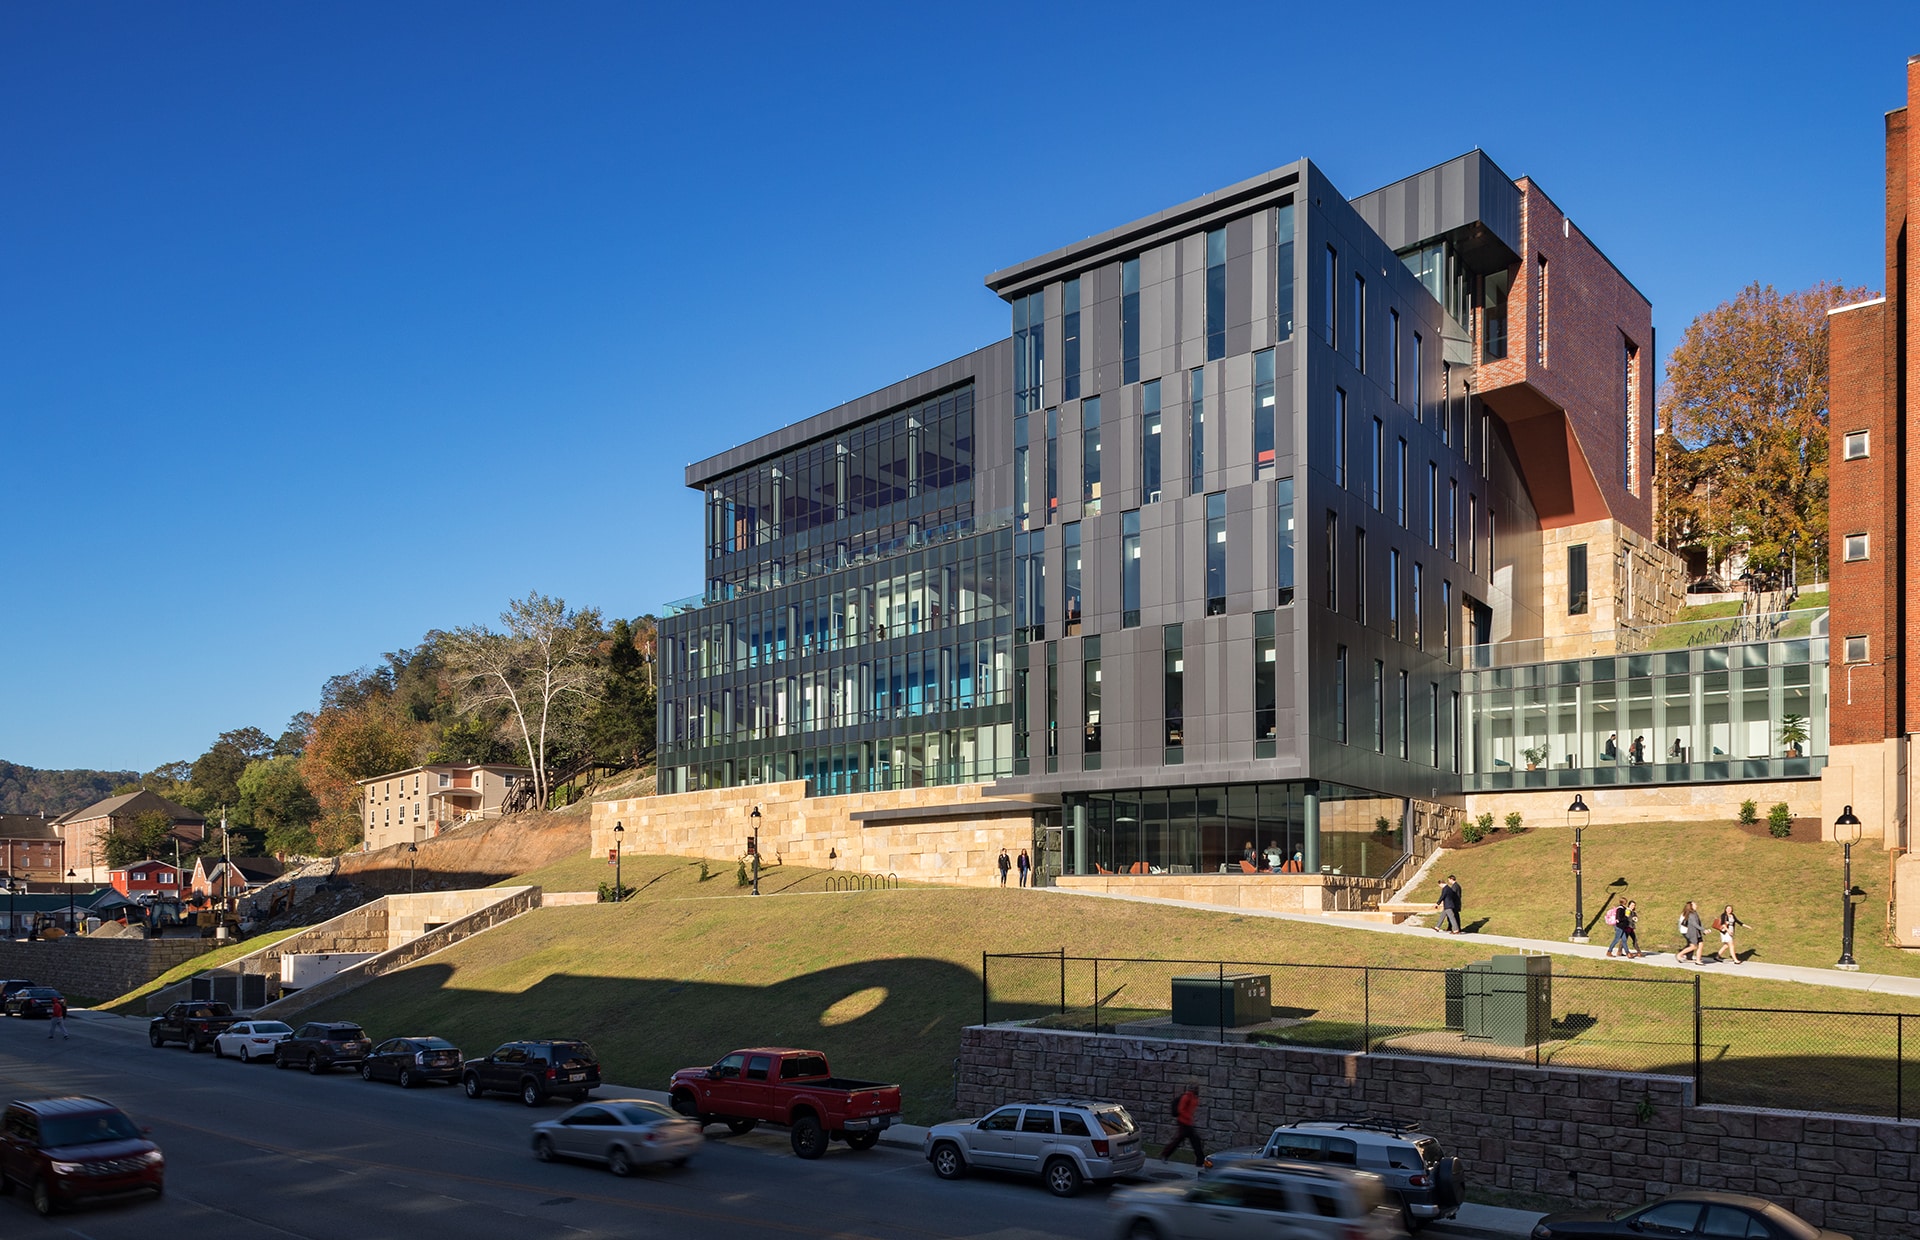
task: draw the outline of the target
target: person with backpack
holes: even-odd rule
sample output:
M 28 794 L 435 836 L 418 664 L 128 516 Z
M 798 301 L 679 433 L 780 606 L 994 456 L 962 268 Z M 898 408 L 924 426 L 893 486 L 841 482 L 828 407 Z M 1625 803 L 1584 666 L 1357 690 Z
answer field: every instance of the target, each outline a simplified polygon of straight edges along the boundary
M 1733 963 L 1742 964 L 1735 940 L 1736 928 L 1749 925 L 1738 918 L 1732 905 L 1728 904 L 1724 908 L 1722 913 L 1713 924 L 1713 928 L 1721 935 L 1721 944 L 1716 954 L 1717 959 L 1731 956 Z
M 1174 1137 L 1164 1148 L 1160 1157 L 1162 1161 L 1167 1161 L 1183 1142 L 1190 1143 L 1193 1151 L 1195 1167 L 1202 1167 L 1205 1163 L 1204 1147 L 1197 1129 L 1197 1117 L 1199 1102 L 1198 1087 L 1190 1082 L 1172 1104 L 1171 1115 L 1176 1125 Z
M 1629 950 L 1623 953 L 1630 958 L 1642 958 L 1645 954 L 1639 943 L 1637 934 L 1638 924 L 1637 901 L 1627 900 L 1621 911 L 1619 923 L 1624 931 Z
M 1613 936 L 1605 953 L 1607 957 L 1626 956 L 1628 938 L 1625 915 L 1626 911 L 1624 900 L 1616 899 L 1615 903 L 1608 908 L 1604 915 L 1605 924 L 1613 928 Z

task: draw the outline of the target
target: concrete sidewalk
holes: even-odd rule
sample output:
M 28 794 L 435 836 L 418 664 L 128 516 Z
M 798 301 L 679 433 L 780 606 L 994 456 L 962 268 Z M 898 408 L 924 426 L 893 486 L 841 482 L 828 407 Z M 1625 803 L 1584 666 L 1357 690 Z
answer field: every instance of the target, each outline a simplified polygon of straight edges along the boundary
M 1832 988 L 1920 998 L 1920 978 L 1813 967 L 1752 962 L 1738 965 L 1726 962 L 1697 966 L 1677 961 L 1671 953 L 1649 953 L 1644 959 L 1611 959 L 1633 966 L 1687 974 L 1710 972 L 1750 979 L 1787 981 Z M 1224 909 L 1218 906 L 1158 897 L 1056 888 L 1038 888 L 1055 896 L 1118 900 L 1232 914 L 1236 916 L 1264 918 L 1334 926 L 1383 934 L 1435 938 L 1439 932 L 1424 926 L 1407 923 L 1395 925 L 1340 916 L 1334 913 L 1322 915 L 1242 908 Z M 1609 932 L 1586 944 L 1491 934 L 1471 933 L 1453 937 L 1467 944 L 1606 961 L 1604 938 L 1611 936 L 1609 927 L 1597 928 Z

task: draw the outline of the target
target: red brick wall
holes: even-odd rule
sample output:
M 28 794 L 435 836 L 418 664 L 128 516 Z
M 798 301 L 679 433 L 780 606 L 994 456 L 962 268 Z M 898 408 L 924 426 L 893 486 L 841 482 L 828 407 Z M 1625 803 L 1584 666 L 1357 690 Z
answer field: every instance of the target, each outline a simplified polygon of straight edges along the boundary
M 1898 459 L 1889 424 L 1891 367 L 1887 349 L 1888 306 L 1883 301 L 1830 314 L 1829 466 L 1830 470 L 1830 660 L 1833 670 L 1830 692 L 1830 732 L 1832 744 L 1872 743 L 1897 732 L 1896 699 L 1887 670 L 1896 621 L 1890 587 L 1896 527 L 1890 496 Z M 1844 665 L 1845 638 L 1859 635 L 1868 637 L 1870 664 L 1848 673 Z M 1848 563 L 1843 556 L 1846 535 L 1864 531 L 1870 535 L 1872 556 L 1864 562 Z M 1871 456 L 1853 461 L 1844 460 L 1844 440 L 1848 431 L 1868 430 Z

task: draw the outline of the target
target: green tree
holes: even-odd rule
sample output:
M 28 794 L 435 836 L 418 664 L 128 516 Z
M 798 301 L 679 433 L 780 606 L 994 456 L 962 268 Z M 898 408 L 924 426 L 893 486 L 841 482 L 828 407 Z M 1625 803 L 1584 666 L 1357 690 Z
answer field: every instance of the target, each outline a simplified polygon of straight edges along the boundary
M 313 728 L 315 716 L 312 712 L 302 711 L 292 716 L 287 727 L 275 743 L 274 756 L 292 755 L 297 756 L 304 751 L 307 738 Z
M 463 764 L 476 763 L 506 763 L 515 760 L 514 746 L 502 739 L 500 733 L 503 720 L 495 711 L 462 719 L 455 719 L 439 725 L 438 735 L 425 761 Z
M 238 778 L 251 762 L 271 755 L 275 748 L 274 740 L 258 728 L 246 727 L 222 733 L 212 746 L 192 764 L 190 785 L 183 803 L 203 813 L 216 813 L 222 805 L 231 806 L 238 801 Z
M 108 834 L 103 842 L 105 859 L 110 867 L 118 868 L 156 857 L 168 850 L 168 838 L 173 824 L 166 812 L 150 810 L 137 815 L 131 822 Z
M 652 622 L 648 616 L 636 621 L 616 620 L 611 631 L 603 690 L 589 721 L 588 741 L 597 762 L 636 768 L 654 751 L 656 724 L 656 708 L 652 661 Z
M 311 827 L 320 814 L 320 805 L 305 781 L 299 756 L 283 755 L 251 762 L 237 782 L 239 796 L 235 819 L 259 834 L 265 850 L 271 854 L 313 853 L 316 841 Z

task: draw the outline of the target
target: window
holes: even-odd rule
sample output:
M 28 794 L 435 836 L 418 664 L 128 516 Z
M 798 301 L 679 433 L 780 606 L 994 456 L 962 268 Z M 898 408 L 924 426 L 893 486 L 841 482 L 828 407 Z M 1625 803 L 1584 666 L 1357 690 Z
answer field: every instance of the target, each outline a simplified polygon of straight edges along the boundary
M 1477 573 L 1478 559 L 1478 529 L 1479 523 L 1477 497 L 1470 493 L 1468 504 L 1468 516 L 1466 536 L 1469 558 L 1469 570 Z
M 1059 490 L 1058 409 L 1048 409 L 1046 413 L 1045 474 L 1045 486 L 1046 506 L 1044 516 L 1046 524 L 1051 524 L 1058 514 Z
M 1458 562 L 1458 481 L 1450 478 L 1446 520 L 1447 524 L 1449 557 Z
M 1369 467 L 1370 504 L 1377 511 L 1384 511 L 1384 430 L 1382 420 L 1376 417 L 1372 421 L 1372 433 L 1369 449 L 1370 456 Z
M 1424 344 L 1422 335 L 1416 331 L 1413 336 L 1413 407 L 1417 420 L 1424 422 L 1425 412 L 1423 396 L 1424 390 Z
M 1083 719 L 1083 769 L 1098 769 L 1101 746 L 1101 644 L 1099 636 L 1085 638 L 1082 645 L 1083 681 L 1082 709 Z
M 1082 403 L 1082 500 L 1085 507 L 1085 515 L 1096 515 L 1100 512 L 1102 495 L 1101 416 L 1100 397 L 1089 397 Z
M 1045 670 L 1046 745 L 1049 771 L 1056 769 L 1059 746 L 1059 680 L 1056 642 L 1046 642 L 1044 648 Z
M 1204 492 L 1205 454 L 1205 368 L 1195 368 L 1190 372 L 1189 427 L 1190 467 L 1190 495 Z
M 1640 468 L 1639 420 L 1636 415 L 1638 400 L 1638 347 L 1630 341 L 1623 341 L 1622 362 L 1623 372 L 1623 454 L 1624 482 L 1628 492 L 1638 496 Z
M 1350 348 L 1355 367 L 1365 374 L 1367 366 L 1365 325 L 1366 321 L 1366 283 L 1364 277 L 1356 273 L 1353 278 L 1350 332 L 1351 339 Z
M 1403 529 L 1407 527 L 1408 517 L 1407 493 L 1408 489 L 1408 445 L 1404 437 L 1397 440 L 1396 470 L 1397 484 L 1396 488 L 1397 518 L 1399 526 Z
M 1451 691 L 1450 700 L 1449 735 L 1452 758 L 1452 771 L 1459 774 L 1461 764 L 1460 709 L 1461 695 L 1459 690 Z
M 1206 585 L 1207 595 L 1206 614 L 1210 616 L 1225 614 L 1226 567 L 1227 555 L 1225 520 L 1225 493 L 1216 493 L 1206 496 Z
M 1276 212 L 1276 342 L 1284 342 L 1291 338 L 1294 322 L 1294 207 L 1289 203 L 1280 206 Z
M 1295 579 L 1295 548 L 1293 478 L 1279 480 L 1276 486 L 1276 535 L 1277 557 L 1276 564 L 1277 602 L 1278 606 L 1289 606 L 1294 602 Z
M 1452 659 L 1454 640 L 1454 625 L 1453 604 L 1450 580 L 1443 579 L 1442 587 L 1442 617 L 1444 656 L 1449 663 Z
M 1453 384 L 1452 379 L 1453 365 L 1442 362 L 1442 398 L 1436 411 L 1439 429 L 1442 441 L 1446 446 L 1452 446 L 1451 433 L 1451 418 Z
M 1020 1131 L 1029 1133 L 1054 1134 L 1054 1111 L 1029 1107 L 1025 1112 Z
M 1865 533 L 1846 534 L 1844 545 L 1844 559 L 1849 562 L 1866 560 L 1869 556 L 1869 535 Z
M 1334 721 L 1335 739 L 1344 744 L 1348 742 L 1348 690 L 1347 683 L 1348 647 L 1340 644 L 1336 650 L 1334 673 Z
M 1567 615 L 1586 615 L 1588 610 L 1588 561 L 1586 544 L 1578 544 L 1567 547 Z
M 1080 345 L 1080 279 L 1074 278 L 1064 282 L 1062 293 L 1062 400 L 1079 399 L 1081 382 Z
M 1138 510 L 1122 513 L 1121 536 L 1123 628 L 1137 627 L 1140 621 L 1140 515 Z
M 1224 359 L 1226 348 L 1226 241 L 1224 228 L 1207 232 L 1205 236 L 1206 262 L 1205 312 L 1206 316 L 1206 355 L 1208 360 Z
M 1376 753 L 1385 753 L 1385 697 L 1384 662 L 1376 658 L 1373 662 L 1372 693 L 1373 733 L 1373 742 Z
M 1401 354 L 1400 319 L 1397 310 L 1389 309 L 1390 386 L 1391 396 L 1395 402 L 1401 401 Z
M 1041 403 L 1044 378 L 1044 300 L 1042 291 L 1014 299 L 1015 377 L 1016 414 L 1036 411 Z
M 1543 255 L 1538 257 L 1536 271 L 1534 296 L 1535 340 L 1536 344 L 1535 357 L 1536 365 L 1544 367 L 1548 364 L 1548 308 L 1549 270 L 1548 259 Z
M 1264 350 L 1254 355 L 1254 454 L 1256 479 L 1271 476 L 1276 466 L 1275 422 L 1275 355 L 1273 350 Z
M 1482 284 L 1482 360 L 1489 362 L 1507 357 L 1507 299 L 1511 278 L 1509 271 L 1502 270 L 1485 277 Z
M 1437 464 L 1430 461 L 1427 482 L 1427 542 L 1430 547 L 1437 549 L 1439 545 L 1438 539 L 1439 510 Z
M 1121 307 L 1123 360 L 1123 383 L 1131 384 L 1139 380 L 1140 324 L 1139 262 L 1137 258 L 1122 262 L 1121 279 L 1122 294 Z
M 1328 610 L 1337 612 L 1339 608 L 1337 561 L 1339 547 L 1338 530 L 1338 515 L 1330 510 L 1326 513 L 1325 534 L 1325 604 Z
M 1321 307 L 1320 336 L 1329 347 L 1338 348 L 1338 343 L 1335 326 L 1338 316 L 1337 293 L 1338 256 L 1334 247 L 1327 245 L 1323 257 L 1323 297 Z
M 1439 754 L 1439 732 L 1438 728 L 1439 688 L 1438 683 L 1430 682 L 1428 721 L 1430 755 L 1428 765 L 1438 768 L 1440 763 Z
M 1182 626 L 1175 624 L 1163 627 L 1163 741 L 1168 754 L 1165 760 L 1169 765 L 1180 762 L 1179 751 L 1183 745 L 1183 653 Z
M 1348 486 L 1347 405 L 1347 395 L 1344 390 L 1336 388 L 1334 403 L 1333 434 L 1334 438 L 1333 451 L 1334 479 L 1337 485 L 1344 488 Z
M 1495 557 L 1495 515 L 1490 502 L 1489 510 L 1487 514 L 1487 554 L 1489 577 L 1495 573 L 1497 566 L 1497 561 Z
M 1082 602 L 1082 555 L 1080 522 L 1063 525 L 1062 546 L 1063 588 L 1063 619 L 1067 636 L 1077 634 L 1081 618 Z
M 1423 604 L 1423 566 L 1415 561 L 1412 572 L 1412 585 L 1410 593 L 1412 638 L 1416 649 L 1424 649 Z
M 1026 665 L 1028 647 L 1024 644 L 1017 644 L 1014 651 L 1015 661 L 1013 684 L 1013 734 L 1014 758 L 1017 764 L 1024 764 L 1028 759 L 1030 747 L 1030 709 L 1029 670 Z M 1024 774 L 1027 768 L 1023 765 L 1017 765 L 1015 770 Z
M 1408 671 L 1403 669 L 1398 672 L 1398 755 L 1401 760 L 1408 760 L 1410 751 L 1410 676 Z
M 1396 548 L 1389 551 L 1388 613 L 1391 632 L 1396 641 L 1401 639 L 1400 610 L 1401 570 L 1401 552 Z
M 1260 612 L 1255 615 L 1255 636 L 1253 657 L 1254 707 L 1254 736 L 1257 742 L 1273 742 L 1276 736 L 1277 719 L 1275 626 L 1273 612 Z M 1273 756 L 1271 751 L 1256 753 L 1260 758 Z
M 1866 663 L 1870 658 L 1869 638 L 1863 635 L 1845 637 L 1844 648 L 1844 663 Z
M 1143 385 L 1142 450 L 1142 504 L 1157 503 L 1161 497 L 1161 403 L 1160 380 L 1154 380 Z
M 1029 465 L 1028 421 L 1027 414 L 1017 413 L 1014 419 L 1014 500 L 1016 524 L 1023 527 L 1027 524 L 1030 514 L 1029 485 L 1028 471 Z
M 1844 459 L 1849 460 L 1861 459 L 1869 456 L 1869 431 L 1861 430 L 1846 433 L 1844 439 Z
M 1367 623 L 1368 582 L 1367 575 L 1367 547 L 1366 532 L 1364 528 L 1355 528 L 1355 565 L 1354 592 L 1356 603 L 1356 619 L 1362 626 Z

